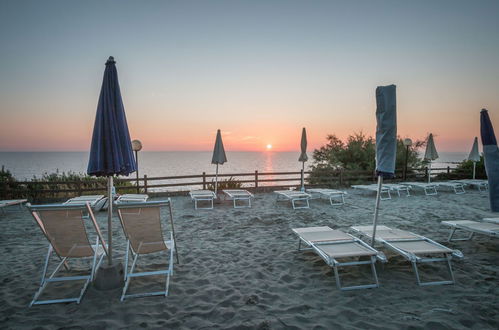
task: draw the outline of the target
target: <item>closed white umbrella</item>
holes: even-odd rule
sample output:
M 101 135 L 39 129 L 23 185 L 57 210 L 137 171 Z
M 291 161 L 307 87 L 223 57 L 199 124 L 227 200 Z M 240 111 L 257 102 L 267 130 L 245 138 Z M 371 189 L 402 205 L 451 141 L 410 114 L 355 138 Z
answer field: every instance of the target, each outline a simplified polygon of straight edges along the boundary
M 430 132 L 428 139 L 425 152 L 424 159 L 425 160 L 429 162 L 428 173 L 428 183 L 432 182 L 431 181 L 431 161 L 435 160 L 440 157 L 439 156 L 436 149 L 434 142 L 433 136 Z
M 217 194 L 218 178 L 218 166 L 219 164 L 223 164 L 228 161 L 227 160 L 222 140 L 221 133 L 220 129 L 218 129 L 212 158 L 212 164 L 216 164 L 216 171 L 215 190 L 215 194 Z
M 468 157 L 468 160 L 471 160 L 473 163 L 473 179 L 475 179 L 476 175 L 476 162 L 480 161 L 480 156 L 478 148 L 478 140 L 476 136 L 474 139 L 474 142 L 470 153 Z
M 301 190 L 303 191 L 305 190 L 304 185 L 304 165 L 308 158 L 306 151 L 307 147 L 307 142 L 306 129 L 304 128 L 302 129 L 301 144 L 301 153 L 299 159 L 300 162 L 302 162 L 301 181 Z

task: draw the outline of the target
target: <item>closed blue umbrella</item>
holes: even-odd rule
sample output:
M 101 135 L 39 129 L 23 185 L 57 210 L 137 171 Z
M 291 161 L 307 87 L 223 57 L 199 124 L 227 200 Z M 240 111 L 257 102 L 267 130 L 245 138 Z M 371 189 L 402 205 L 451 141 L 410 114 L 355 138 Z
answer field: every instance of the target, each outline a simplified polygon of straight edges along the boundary
M 108 196 L 109 200 L 108 215 L 108 264 L 112 265 L 112 211 L 113 199 L 112 192 L 114 175 L 128 175 L 136 170 L 136 162 L 134 157 L 123 104 L 122 100 L 114 58 L 110 56 L 106 63 L 100 95 L 97 108 L 87 173 L 93 176 L 104 176 L 108 177 Z
M 482 109 L 480 118 L 481 134 L 486 173 L 488 178 L 489 192 L 490 206 L 492 212 L 499 212 L 499 151 L 496 138 L 494 132 L 493 127 L 486 109 Z
M 396 85 L 390 85 L 388 86 L 379 86 L 376 90 L 376 102 L 377 106 L 376 113 L 377 124 L 376 133 L 376 173 L 378 177 L 378 188 L 375 207 L 373 226 L 372 245 L 374 246 L 377 222 L 378 218 L 379 208 L 383 178 L 393 178 L 395 171 L 396 154 L 397 148 L 397 135 L 396 112 Z

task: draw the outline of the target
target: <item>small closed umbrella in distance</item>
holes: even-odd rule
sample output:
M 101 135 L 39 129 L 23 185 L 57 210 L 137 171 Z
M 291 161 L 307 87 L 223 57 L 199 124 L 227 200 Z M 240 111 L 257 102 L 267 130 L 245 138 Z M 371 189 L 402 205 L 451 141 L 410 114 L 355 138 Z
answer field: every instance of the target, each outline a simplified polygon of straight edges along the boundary
M 377 225 L 383 178 L 393 178 L 395 171 L 396 154 L 397 148 L 397 134 L 396 111 L 396 85 L 389 85 L 387 86 L 380 86 L 376 88 L 376 117 L 377 121 L 376 134 L 376 174 L 378 177 L 378 187 L 375 206 L 374 218 L 373 222 L 372 247 L 375 243 L 376 227 Z
M 217 132 L 215 144 L 212 159 L 212 164 L 216 164 L 216 168 L 215 187 L 215 194 L 217 194 L 218 180 L 218 165 L 220 164 L 221 165 L 228 161 L 227 160 L 222 140 L 220 128 L 219 130 L 218 128 Z
M 430 133 L 427 141 L 424 159 L 425 160 L 429 162 L 428 169 L 428 183 L 432 182 L 431 181 L 431 161 L 435 160 L 440 157 L 439 156 L 438 154 L 434 143 L 433 134 Z
M 101 90 L 96 113 L 89 159 L 87 173 L 92 176 L 103 176 L 107 178 L 109 204 L 108 211 L 108 265 L 112 266 L 112 214 L 113 198 L 112 194 L 113 186 L 113 175 L 122 175 L 127 176 L 136 170 L 136 161 L 133 154 L 132 146 L 120 90 L 114 58 L 110 56 L 106 63 Z
M 480 116 L 480 124 L 481 138 L 482 142 L 486 173 L 488 178 L 490 207 L 492 212 L 499 212 L 499 148 L 498 150 L 497 142 L 493 128 L 487 109 L 482 109 Z
M 302 130 L 301 143 L 301 153 L 299 159 L 300 162 L 302 162 L 301 181 L 301 191 L 305 191 L 304 184 L 304 165 L 308 158 L 306 150 L 307 148 L 307 139 L 305 126 Z
M 480 156 L 478 148 L 478 139 L 477 137 L 474 138 L 474 142 L 470 153 L 467 159 L 473 162 L 473 174 L 472 178 L 475 179 L 476 177 L 476 162 L 480 161 Z

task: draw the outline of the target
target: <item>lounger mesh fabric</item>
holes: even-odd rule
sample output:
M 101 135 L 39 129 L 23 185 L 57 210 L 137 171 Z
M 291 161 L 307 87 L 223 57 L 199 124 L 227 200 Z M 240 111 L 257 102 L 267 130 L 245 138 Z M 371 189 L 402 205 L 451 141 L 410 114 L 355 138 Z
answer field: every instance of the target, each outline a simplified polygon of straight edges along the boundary
M 397 241 L 389 243 L 400 249 L 411 253 L 418 254 L 423 254 L 430 253 L 428 254 L 437 253 L 451 253 L 452 250 L 434 245 L 425 241 Z
M 355 242 L 343 242 L 345 243 L 330 245 L 317 245 L 317 248 L 327 254 L 329 257 L 334 258 L 361 257 L 359 256 L 375 256 L 377 252 L 374 252 L 362 246 Z
M 313 231 L 300 233 L 300 236 L 304 239 L 308 241 L 315 242 L 329 241 L 344 240 L 351 240 L 352 238 L 351 236 L 345 233 L 340 231 L 330 230 L 321 230 L 319 231 Z

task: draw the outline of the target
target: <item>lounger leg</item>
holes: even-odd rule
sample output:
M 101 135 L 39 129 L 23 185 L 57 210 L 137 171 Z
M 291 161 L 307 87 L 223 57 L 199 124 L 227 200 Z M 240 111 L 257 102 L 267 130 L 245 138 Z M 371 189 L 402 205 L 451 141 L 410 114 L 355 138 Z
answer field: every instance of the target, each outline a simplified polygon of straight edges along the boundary
M 339 275 L 338 268 L 337 270 L 337 265 L 333 265 L 333 266 L 335 277 L 337 288 L 341 290 L 342 289 L 340 280 Z
M 138 253 L 134 255 L 134 259 L 129 273 L 127 269 L 124 271 L 128 273 L 126 276 L 127 279 L 126 280 L 123 290 L 122 295 L 120 300 L 123 302 L 126 294 L 126 292 L 130 283 L 131 278 L 128 274 L 132 274 L 135 267 L 138 256 Z M 133 256 L 133 253 L 134 252 L 130 251 L 132 254 Z
M 418 269 L 416 263 L 417 262 L 411 262 L 416 276 L 417 284 L 421 286 L 421 283 L 419 274 Z
M 44 265 L 42 272 L 42 274 L 40 286 L 38 290 L 35 294 L 34 297 L 29 306 L 30 307 L 34 304 L 37 299 L 42 292 L 46 285 L 46 284 L 45 280 L 49 262 L 50 256 L 52 252 L 52 247 L 49 243 L 49 246 Z
M 377 274 L 375 266 L 376 258 L 377 257 L 373 256 L 371 258 L 371 267 L 373 276 L 375 280 L 376 286 L 377 287 L 379 287 L 379 283 Z
M 447 240 L 449 242 L 453 241 L 452 240 L 452 238 L 457 228 L 453 227 L 455 228 L 452 228 L 449 236 Z
M 299 241 L 298 247 L 298 251 L 302 250 L 301 249 L 301 239 L 297 240 Z

